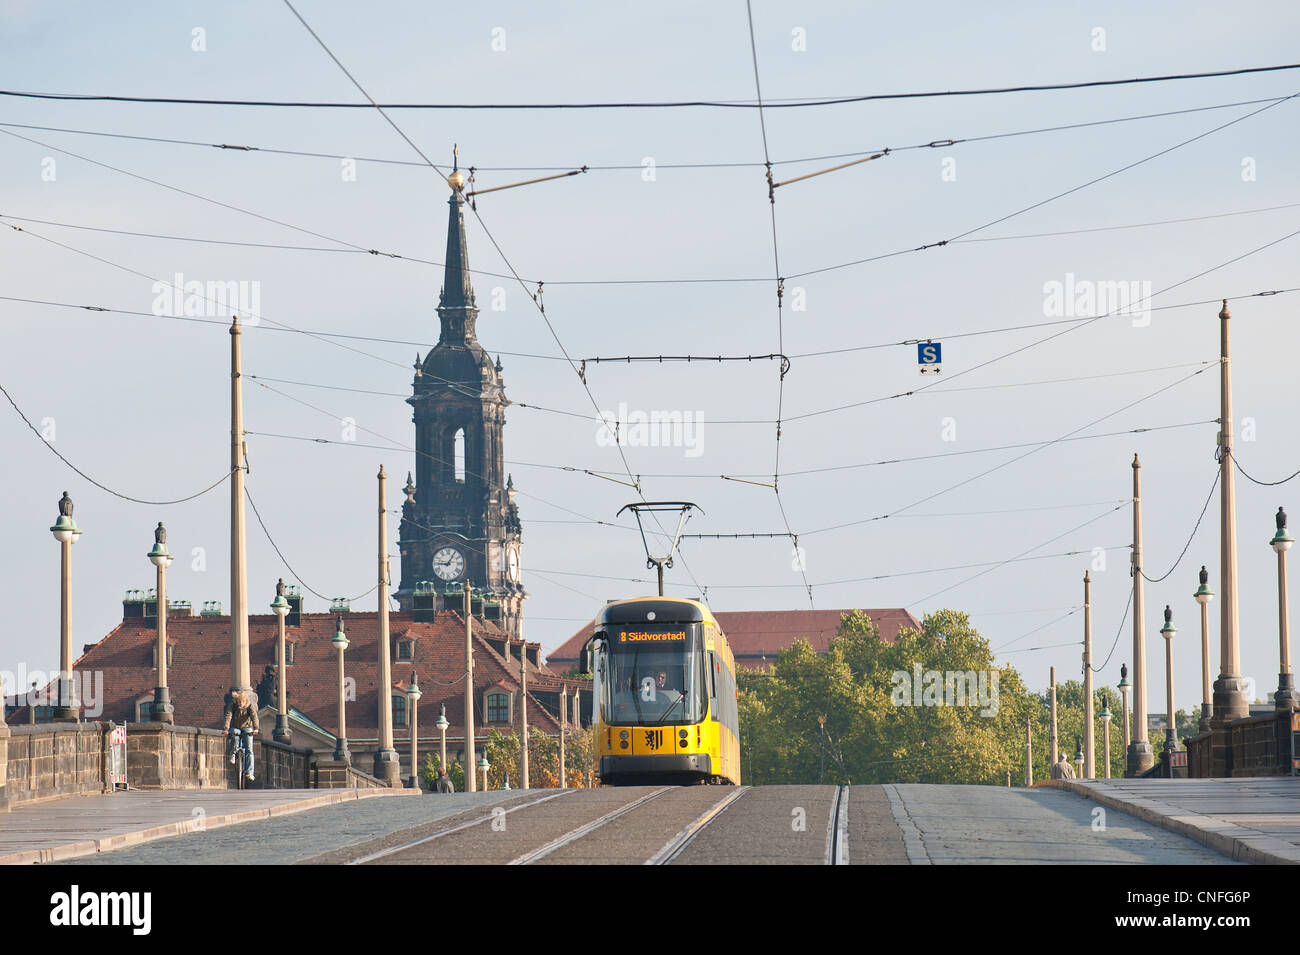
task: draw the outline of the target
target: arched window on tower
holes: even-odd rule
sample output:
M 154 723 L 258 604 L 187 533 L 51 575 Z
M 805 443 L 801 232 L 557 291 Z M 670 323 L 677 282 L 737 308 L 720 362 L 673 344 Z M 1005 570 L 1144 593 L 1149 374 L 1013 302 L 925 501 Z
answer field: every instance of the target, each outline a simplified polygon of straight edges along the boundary
M 454 473 L 456 482 L 465 483 L 465 461 L 466 457 L 465 438 L 465 428 L 460 428 L 456 432 L 454 440 Z

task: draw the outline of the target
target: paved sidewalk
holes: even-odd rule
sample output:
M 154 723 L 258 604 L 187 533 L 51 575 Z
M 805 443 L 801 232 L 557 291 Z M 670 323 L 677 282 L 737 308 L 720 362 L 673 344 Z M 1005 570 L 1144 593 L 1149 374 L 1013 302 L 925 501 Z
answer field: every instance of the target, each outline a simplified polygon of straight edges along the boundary
M 1237 861 L 1267 864 L 1300 864 L 1300 777 L 1254 777 L 1250 778 L 1170 780 L 1160 779 L 1064 780 L 1048 783 L 1188 837 Z
M 186 833 L 199 832 L 360 799 L 417 795 L 415 790 L 362 789 L 306 790 L 266 790 L 243 790 L 128 791 L 102 795 L 68 797 L 22 806 L 0 815 L 0 864 L 24 864 L 56 861 L 82 857 Z

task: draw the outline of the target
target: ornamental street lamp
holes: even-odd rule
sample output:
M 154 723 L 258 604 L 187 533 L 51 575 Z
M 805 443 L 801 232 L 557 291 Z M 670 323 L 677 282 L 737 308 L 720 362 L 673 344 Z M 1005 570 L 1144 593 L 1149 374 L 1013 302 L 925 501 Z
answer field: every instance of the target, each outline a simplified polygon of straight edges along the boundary
M 448 720 L 446 719 L 445 704 L 440 704 L 440 710 L 438 719 L 436 725 L 440 734 L 440 769 L 446 771 L 447 767 L 446 734 L 449 724 Z
M 1076 736 L 1076 752 L 1073 761 L 1076 773 L 1076 778 L 1081 778 L 1082 776 L 1084 761 L 1084 756 L 1081 738 Z
M 1101 709 L 1097 716 L 1101 720 L 1103 727 L 1104 767 L 1104 779 L 1110 779 L 1110 755 L 1109 732 L 1109 723 L 1112 716 L 1106 704 L 1105 698 L 1103 696 Z
M 1122 698 L 1123 720 L 1123 735 L 1125 752 L 1127 752 L 1130 742 L 1130 720 L 1129 691 L 1132 685 L 1128 679 L 1127 664 L 1121 664 L 1121 679 L 1118 686 Z
M 1177 631 L 1172 622 L 1172 610 L 1168 604 L 1164 612 L 1164 623 L 1160 632 L 1165 641 L 1166 647 L 1167 719 L 1165 749 L 1172 759 L 1172 754 L 1178 750 L 1178 743 L 1174 705 L 1174 695 L 1172 649 L 1172 639 Z
M 418 685 L 418 676 L 413 670 L 410 683 L 406 691 L 409 704 L 408 708 L 411 715 L 411 773 L 407 788 L 419 788 L 418 751 L 418 701 L 422 698 L 422 693 Z
M 1289 713 L 1300 706 L 1300 700 L 1297 696 L 1290 660 L 1287 582 L 1286 575 L 1286 554 L 1295 540 L 1286 530 L 1287 516 L 1280 506 L 1276 516 L 1276 532 L 1270 543 L 1278 556 L 1279 626 L 1280 660 L 1279 688 L 1275 696 L 1275 709 Z
M 482 777 L 483 781 L 482 786 L 483 791 L 487 791 L 488 787 L 487 776 L 490 765 L 484 752 L 479 759 L 477 765 L 478 770 L 482 772 Z
M 77 541 L 82 533 L 73 519 L 73 503 L 66 490 L 59 502 L 59 517 L 50 529 L 54 537 L 61 544 L 61 579 L 60 616 L 61 622 L 60 671 L 58 683 L 58 702 L 52 713 L 55 720 L 78 720 L 79 710 L 72 681 L 71 668 L 72 663 L 70 625 L 70 557 L 71 545 Z
M 286 622 L 286 618 L 291 608 L 285 596 L 286 587 L 281 577 L 276 584 L 276 595 L 270 606 L 278 619 L 277 649 L 278 693 L 276 725 L 273 734 L 273 739 L 287 744 L 291 742 L 292 735 L 287 716 Z
M 1201 733 L 1209 732 L 1213 711 L 1211 691 L 1209 652 L 1209 604 L 1215 594 L 1208 588 L 1208 572 L 1203 564 L 1199 574 L 1199 586 L 1193 597 L 1200 606 L 1202 642 L 1202 693 L 1203 697 L 1202 710 L 1198 728 Z
M 337 650 L 338 678 L 338 730 L 335 750 L 333 755 L 335 760 L 350 764 L 350 755 L 346 740 L 345 705 L 344 651 L 348 648 L 349 644 L 342 615 L 338 614 L 336 624 L 337 628 L 333 643 Z
M 154 722 L 174 724 L 174 709 L 170 702 L 167 680 L 167 635 L 166 631 L 168 603 L 166 594 L 165 571 L 174 559 L 166 547 L 166 532 L 163 523 L 159 522 L 155 531 L 155 544 L 147 556 L 157 569 L 156 580 L 157 603 L 156 608 L 157 633 L 156 654 L 156 668 L 157 676 L 154 701 L 151 707 L 151 717 Z

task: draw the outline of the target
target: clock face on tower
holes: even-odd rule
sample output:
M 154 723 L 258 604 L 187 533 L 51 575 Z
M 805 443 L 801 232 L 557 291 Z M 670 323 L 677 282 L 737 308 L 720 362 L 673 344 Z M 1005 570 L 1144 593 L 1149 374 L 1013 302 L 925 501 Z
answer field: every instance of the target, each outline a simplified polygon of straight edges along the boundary
M 507 553 L 507 562 L 508 576 L 511 582 L 518 583 L 520 566 L 519 563 L 519 555 L 517 549 L 511 547 Z
M 460 578 L 464 574 L 465 563 L 463 555 L 456 548 L 448 546 L 440 549 L 433 554 L 433 569 L 436 576 L 443 580 L 449 581 Z

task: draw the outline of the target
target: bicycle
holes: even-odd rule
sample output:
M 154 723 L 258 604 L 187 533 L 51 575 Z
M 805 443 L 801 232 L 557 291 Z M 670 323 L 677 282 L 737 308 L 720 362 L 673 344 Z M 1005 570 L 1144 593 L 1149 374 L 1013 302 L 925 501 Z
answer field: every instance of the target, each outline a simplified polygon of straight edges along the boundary
M 248 738 L 248 746 L 245 745 L 245 734 L 241 731 L 232 731 L 234 744 L 231 758 L 236 768 L 237 790 L 246 789 L 249 781 L 245 775 L 246 755 L 251 755 L 251 737 Z

